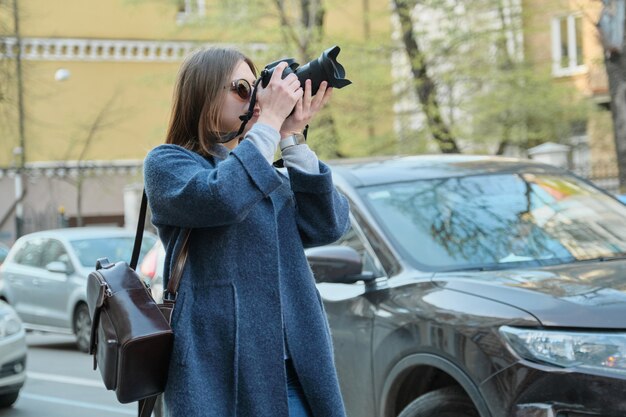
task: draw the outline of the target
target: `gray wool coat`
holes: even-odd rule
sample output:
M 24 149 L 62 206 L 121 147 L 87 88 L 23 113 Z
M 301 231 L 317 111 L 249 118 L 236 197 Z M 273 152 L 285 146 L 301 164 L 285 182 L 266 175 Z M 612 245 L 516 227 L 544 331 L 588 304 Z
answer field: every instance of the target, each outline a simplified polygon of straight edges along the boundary
M 245 140 L 223 158 L 206 158 L 176 145 L 161 145 L 151 151 L 144 162 L 145 187 L 152 213 L 152 220 L 166 249 L 165 271 L 169 268 L 182 243 L 183 228 L 193 228 L 190 238 L 189 257 L 185 267 L 172 320 L 175 338 L 164 402 L 171 417 L 288 417 L 288 408 L 284 364 L 285 344 L 315 417 L 344 417 L 345 413 L 334 366 L 331 337 L 324 309 L 303 251 L 304 247 L 327 244 L 336 240 L 347 230 L 349 223 L 347 200 L 335 190 L 328 167 L 320 162 L 320 174 L 309 174 L 293 169 L 285 176 L 272 167 L 250 141 Z

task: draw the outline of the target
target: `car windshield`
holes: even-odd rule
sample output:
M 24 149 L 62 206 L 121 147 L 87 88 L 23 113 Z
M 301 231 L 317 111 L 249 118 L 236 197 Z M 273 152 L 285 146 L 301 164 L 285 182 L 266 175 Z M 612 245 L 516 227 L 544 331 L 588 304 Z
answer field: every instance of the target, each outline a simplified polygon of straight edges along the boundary
M 74 240 L 70 241 L 70 244 L 74 250 L 82 266 L 89 268 L 94 268 L 97 259 L 106 257 L 112 262 L 123 261 L 130 262 L 134 243 L 134 237 L 108 237 L 104 238 L 97 238 Z M 140 263 L 143 257 L 154 244 L 156 239 L 152 236 L 147 235 L 143 238 L 139 261 Z
M 626 257 L 626 206 L 576 177 L 563 174 L 531 173 L 514 173 L 423 180 L 362 188 L 360 192 L 390 239 L 402 255 L 421 269 L 436 271 L 470 269 L 506 268 L 521 266 L 544 265 Z

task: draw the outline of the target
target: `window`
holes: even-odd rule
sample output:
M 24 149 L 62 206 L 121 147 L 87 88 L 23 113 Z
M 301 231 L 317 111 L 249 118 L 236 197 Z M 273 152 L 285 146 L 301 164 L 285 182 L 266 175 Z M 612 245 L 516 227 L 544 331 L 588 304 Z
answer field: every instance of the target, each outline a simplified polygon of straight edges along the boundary
M 77 257 L 81 265 L 88 268 L 93 268 L 98 258 L 106 257 L 110 260 L 115 262 L 121 260 L 130 263 L 134 245 L 134 238 L 129 236 L 127 237 L 115 237 L 89 238 L 70 241 L 70 245 Z M 149 235 L 144 235 L 143 239 L 138 263 L 141 263 L 143 257 L 151 248 L 157 239 Z
M 54 262 L 63 262 L 67 267 L 69 272 L 73 270 L 69 256 L 63 245 L 60 241 L 53 239 L 48 239 L 44 245 L 42 256 L 42 266 L 46 267 L 49 263 Z
M 351 247 L 361 256 L 363 267 L 362 273 L 372 273 L 376 277 L 384 276 L 384 273 L 381 267 L 377 266 L 377 260 L 371 254 L 367 248 L 362 237 L 361 237 L 353 225 L 349 229 L 336 244 Z
M 183 24 L 195 17 L 201 17 L 205 15 L 206 9 L 205 0 L 178 0 L 178 6 L 177 23 Z
M 578 15 L 568 15 L 553 18 L 552 23 L 552 41 L 553 71 L 554 75 L 559 76 L 569 75 L 586 70 L 583 59 L 582 17 Z
M 42 239 L 35 239 L 25 243 L 16 255 L 15 258 L 15 262 L 21 265 L 40 268 L 42 267 L 41 261 L 43 248 L 43 243 Z
M 601 258 L 626 258 L 626 228 L 624 222 L 626 207 L 608 195 L 576 177 L 556 172 L 529 171 L 514 173 L 498 173 L 460 177 L 427 179 L 411 182 L 406 181 L 358 188 L 366 203 L 391 242 L 402 257 L 423 271 L 444 271 L 468 269 L 502 269 L 519 267 L 564 264 Z

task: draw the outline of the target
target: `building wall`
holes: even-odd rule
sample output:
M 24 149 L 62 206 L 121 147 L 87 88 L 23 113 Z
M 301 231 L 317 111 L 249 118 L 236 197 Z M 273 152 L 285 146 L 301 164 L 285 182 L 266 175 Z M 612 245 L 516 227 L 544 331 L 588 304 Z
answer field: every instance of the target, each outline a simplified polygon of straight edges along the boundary
M 524 0 L 525 20 L 525 54 L 536 66 L 553 72 L 554 81 L 560 83 L 569 83 L 580 91 L 588 98 L 591 111 L 586 131 L 587 141 L 590 153 L 589 166 L 583 170 L 591 177 L 615 176 L 617 172 L 611 117 L 606 105 L 609 101 L 607 77 L 603 61 L 603 51 L 596 25 L 602 8 L 602 2 L 591 0 Z M 567 74 L 554 72 L 552 22 L 554 18 L 567 15 L 577 15 L 581 17 L 583 62 L 584 66 Z
M 36 161 L 79 158 L 91 128 L 101 115 L 102 121 L 82 159 L 142 158 L 146 150 L 163 141 L 168 119 L 172 92 L 177 71 L 184 56 L 197 47 L 218 44 L 234 45 L 249 55 L 260 65 L 285 55 L 285 35 L 279 28 L 278 18 L 272 3 L 260 11 L 253 30 L 215 20 L 219 16 L 252 7 L 247 1 L 222 2 L 215 0 L 186 0 L 196 8 L 199 3 L 207 3 L 205 16 L 192 15 L 184 25 L 180 23 L 178 2 L 173 0 L 112 0 L 104 2 L 31 0 L 20 2 L 21 26 L 24 48 L 23 62 L 26 139 L 26 161 Z M 386 5 L 373 2 L 366 20 L 361 2 L 350 1 L 350 8 L 338 0 L 326 2 L 325 35 L 329 46 L 340 41 L 345 42 L 340 61 L 350 54 L 358 56 L 359 51 L 350 49 L 351 43 L 363 40 L 368 25 L 372 37 L 388 32 L 388 11 Z M 18 146 L 17 117 L 13 108 L 11 115 L 0 123 L 0 167 L 14 164 L 13 149 Z M 391 117 L 376 122 L 377 130 L 391 130 Z M 352 92 L 338 94 L 334 102 L 352 102 L 348 97 L 357 90 L 351 86 Z M 69 77 L 61 82 L 54 77 L 59 69 L 69 70 Z M 8 35 L 12 33 L 10 20 L 0 24 Z M 349 75 L 362 76 L 359 68 L 347 68 Z M 0 52 L 12 50 L 12 46 L 0 43 Z M 297 2 L 285 2 L 293 8 Z M 354 124 L 356 130 L 362 129 L 362 125 Z
M 39 171 L 25 176 L 24 221 L 23 232 L 26 233 L 71 225 L 75 225 L 77 220 L 76 200 L 77 196 L 76 178 L 69 174 L 57 175 Z M 140 169 L 135 169 L 134 173 L 106 170 L 96 175 L 90 174 L 84 181 L 82 188 L 82 216 L 84 225 L 112 225 L 134 227 L 125 224 L 124 213 L 124 191 L 130 184 L 141 183 Z M 0 220 L 5 219 L 4 223 L 0 225 L 0 242 L 11 245 L 15 238 L 15 216 L 4 217 L 13 203 L 15 194 L 15 178 L 13 172 L 4 172 L 0 180 L 0 193 L 3 197 L 0 201 Z M 65 222 L 61 219 L 62 214 Z

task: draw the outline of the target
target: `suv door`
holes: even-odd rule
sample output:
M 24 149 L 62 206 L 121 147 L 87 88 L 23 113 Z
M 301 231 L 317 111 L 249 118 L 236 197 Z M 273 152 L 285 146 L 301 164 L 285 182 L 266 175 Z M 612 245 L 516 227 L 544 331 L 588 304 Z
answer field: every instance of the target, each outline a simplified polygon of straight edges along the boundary
M 375 416 L 375 408 L 372 375 L 372 351 L 371 342 L 373 327 L 373 319 L 376 308 L 369 297 L 364 283 L 361 281 L 353 284 L 321 283 L 317 285 L 321 295 L 330 324 L 333 341 L 338 374 L 342 393 L 348 414 L 356 416 Z M 352 218 L 352 225 L 346 234 L 334 244 L 348 246 L 356 250 L 361 256 L 363 263 L 363 273 L 371 272 L 376 277 L 386 276 L 355 220 Z
M 38 311 L 37 324 L 44 326 L 49 326 L 67 328 L 71 328 L 71 315 L 67 313 L 70 311 L 69 300 L 72 289 L 72 281 L 70 278 L 74 270 L 67 251 L 63 244 L 59 240 L 53 239 L 46 239 L 43 244 L 42 261 L 42 268 L 37 278 L 38 281 L 35 286 L 33 296 L 40 307 Z M 46 268 L 53 262 L 60 262 L 64 264 L 67 269 L 67 273 L 53 272 Z

